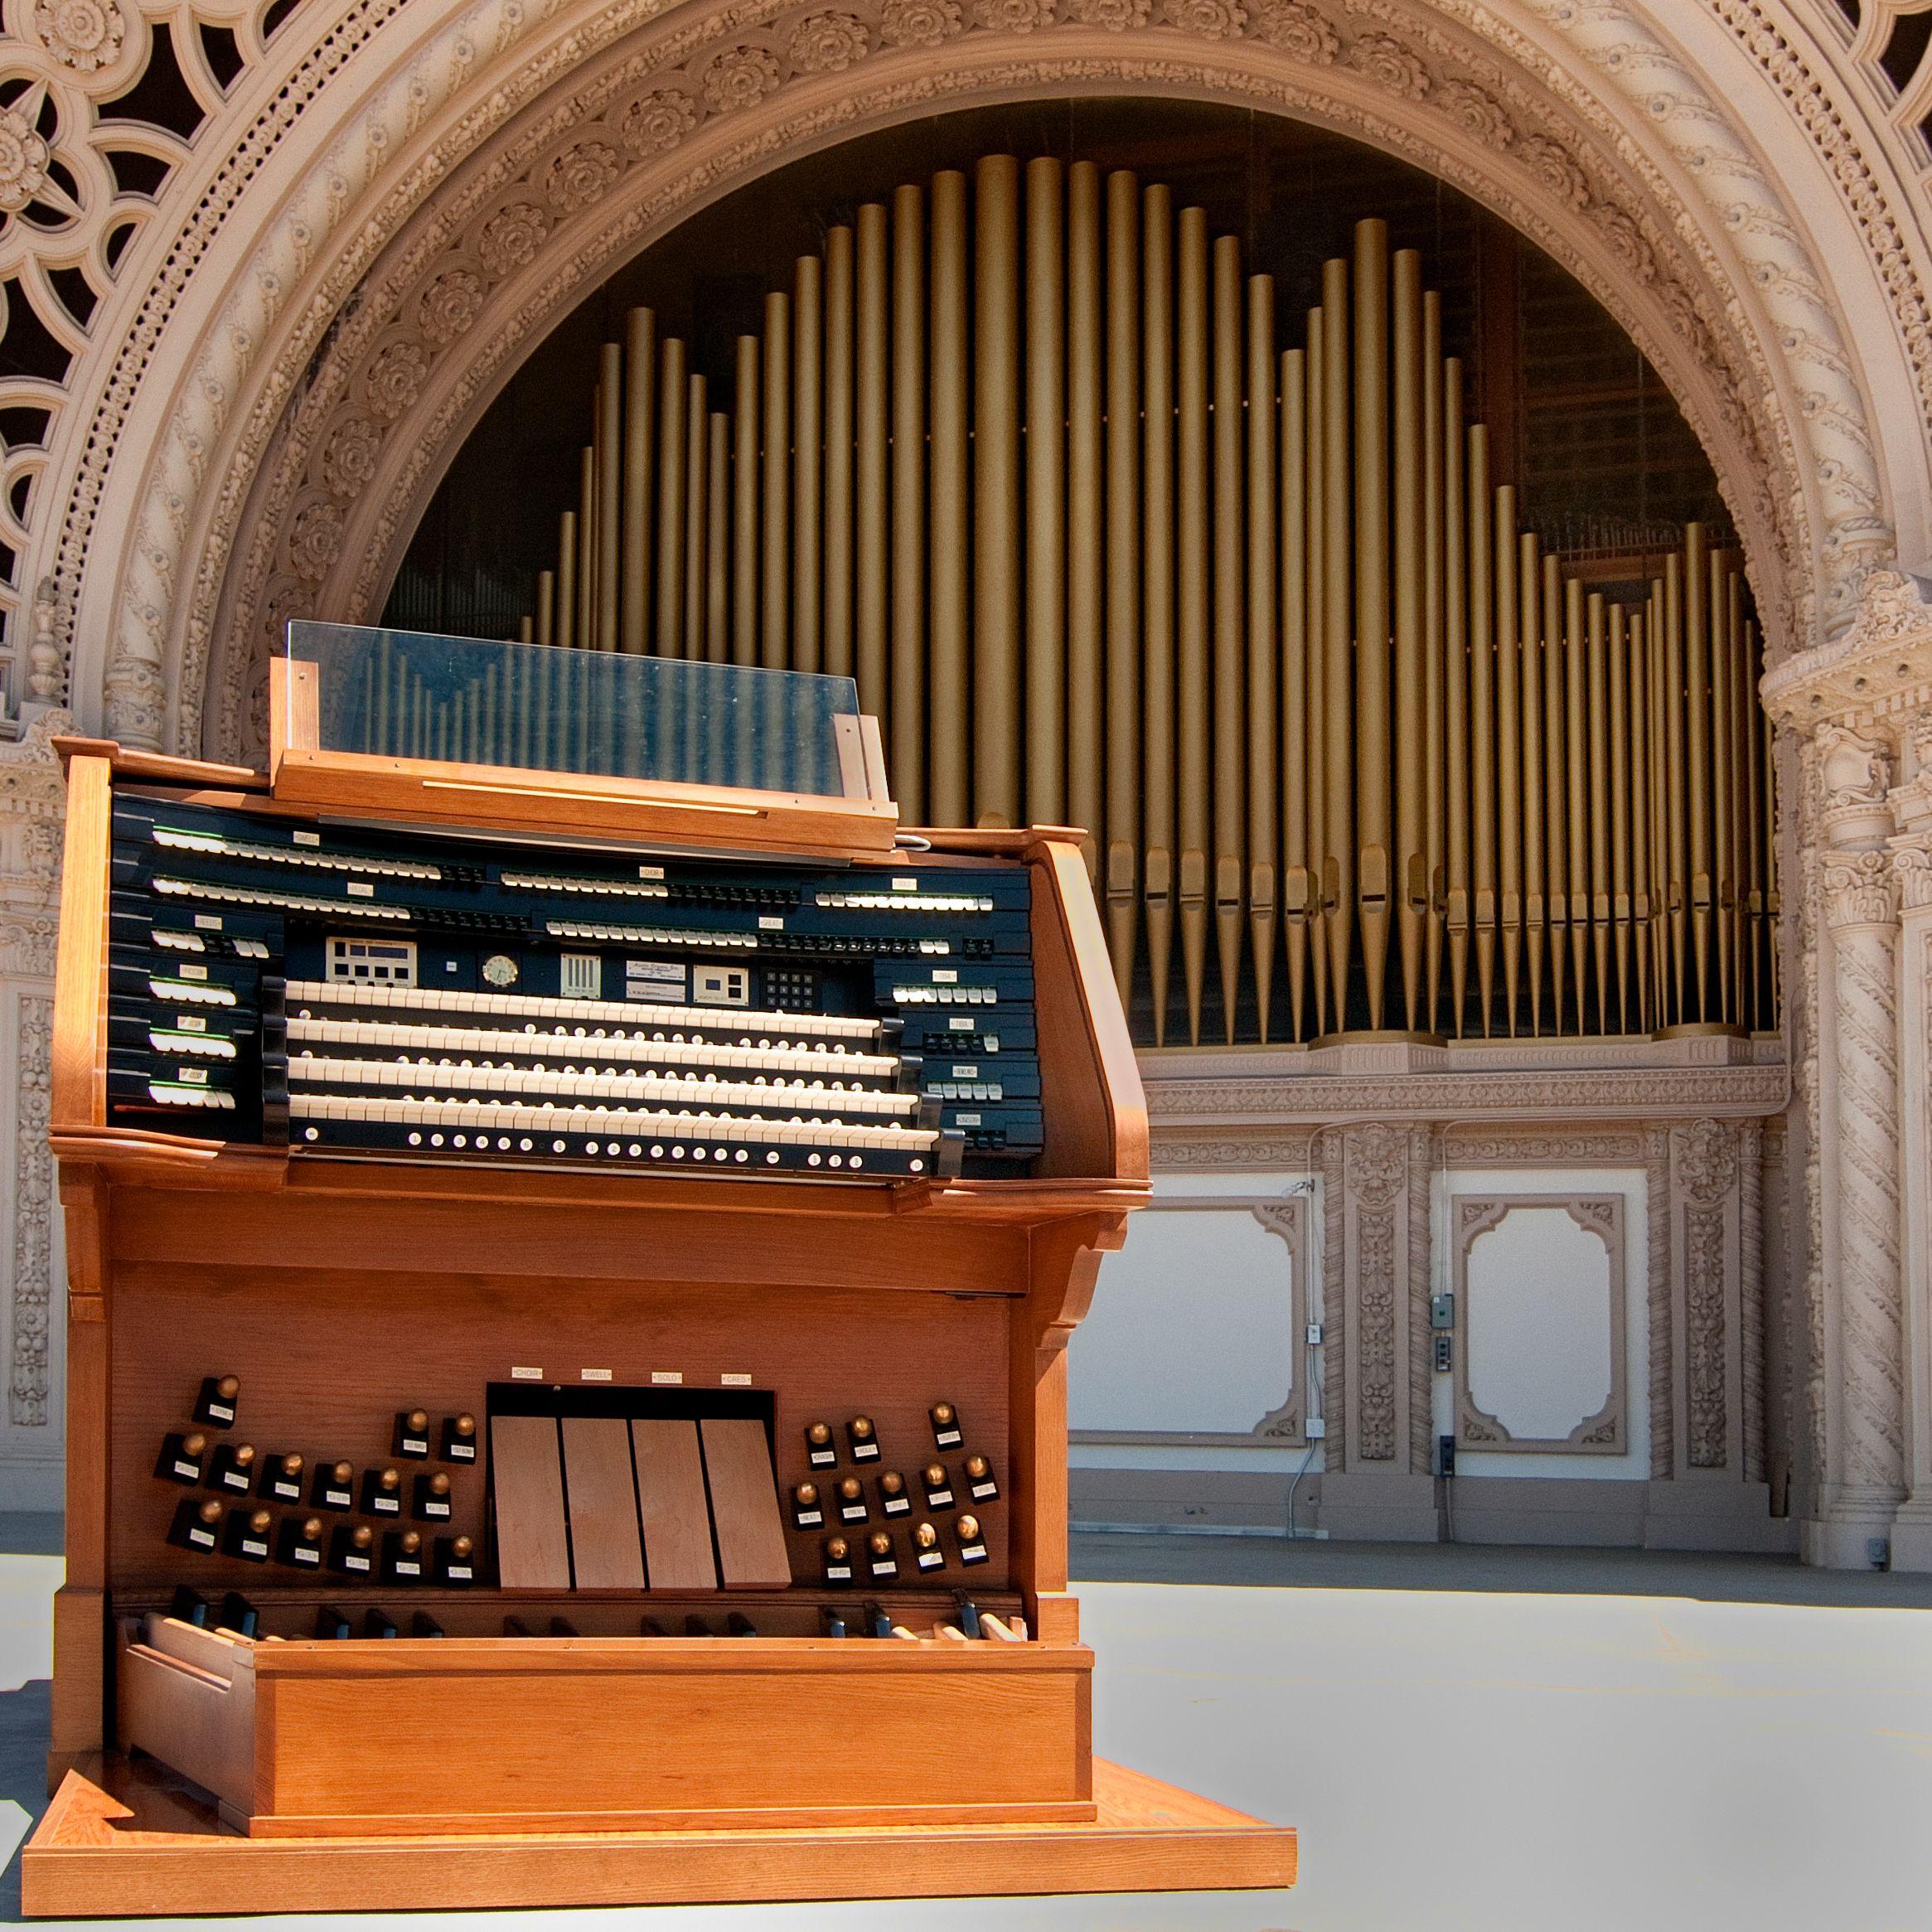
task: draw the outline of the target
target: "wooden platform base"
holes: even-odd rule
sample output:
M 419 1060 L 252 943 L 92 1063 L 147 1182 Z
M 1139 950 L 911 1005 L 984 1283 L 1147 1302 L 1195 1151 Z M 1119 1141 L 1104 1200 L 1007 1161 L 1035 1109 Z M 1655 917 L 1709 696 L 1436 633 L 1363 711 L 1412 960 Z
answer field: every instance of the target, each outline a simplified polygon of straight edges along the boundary
M 185 1915 L 393 1909 L 515 1907 L 1288 1887 L 1296 1878 L 1296 1835 L 1131 1770 L 1096 1760 L 1097 1822 L 1090 1824 L 975 1825 L 550 1834 L 485 1838 L 253 1839 L 225 1830 L 206 1798 L 152 1764 L 109 1759 L 68 1774 L 22 1855 L 22 1910 L 27 1917 Z

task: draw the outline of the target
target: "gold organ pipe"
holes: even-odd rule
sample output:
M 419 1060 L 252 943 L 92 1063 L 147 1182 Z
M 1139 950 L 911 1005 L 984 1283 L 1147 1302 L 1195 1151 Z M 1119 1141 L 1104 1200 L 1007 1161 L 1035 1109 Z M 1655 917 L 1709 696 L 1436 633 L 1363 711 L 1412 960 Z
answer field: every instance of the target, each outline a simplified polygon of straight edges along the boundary
M 1026 816 L 1033 823 L 1061 823 L 1066 818 L 1066 629 L 1068 608 L 1066 585 L 1066 249 L 1060 162 L 1048 156 L 1029 160 L 1025 172 L 1025 504 L 1024 796 Z
M 1274 282 L 1259 274 L 1248 279 L 1247 326 L 1247 570 L 1248 855 L 1247 893 L 1259 1039 L 1268 1042 L 1276 935 L 1279 842 L 1277 729 L 1279 722 L 1277 598 L 1277 562 L 1279 459 L 1276 375 Z
M 1725 579 L 1725 646 L 1728 676 L 1731 757 L 1724 774 L 1729 801 L 1730 859 L 1726 922 L 1731 933 L 1730 1020 L 1741 1027 L 1749 1025 L 1746 998 L 1748 884 L 1751 730 L 1748 714 L 1747 675 L 1742 656 L 1742 577 L 1728 558 Z
M 596 508 L 597 465 L 594 448 L 586 445 L 580 453 L 575 628 L 577 641 L 586 650 L 596 648 Z
M 1305 374 L 1305 583 L 1307 636 L 1306 701 L 1301 723 L 1306 746 L 1309 889 L 1306 915 L 1317 1037 L 1329 1031 L 1328 1002 L 1329 960 L 1325 898 L 1328 871 L 1326 743 L 1326 463 L 1324 438 L 1326 409 L 1326 327 L 1319 307 L 1309 311 Z
M 621 647 L 628 654 L 643 653 L 649 646 L 650 568 L 652 525 L 652 448 L 655 399 L 655 315 L 648 307 L 637 307 L 627 313 L 623 386 L 625 399 L 622 472 L 623 564 L 620 616 Z
M 1620 603 L 1609 608 L 1607 726 L 1610 767 L 1610 916 L 1613 922 L 1619 1034 L 1629 1032 L 1630 982 L 1630 805 L 1627 722 L 1629 714 L 1625 608 Z
M 1089 162 L 1073 165 L 1068 177 L 1067 346 L 1068 441 L 1065 797 L 1068 818 L 1089 834 L 1082 846 L 1094 884 L 1102 884 L 1101 859 L 1105 846 L 1103 735 L 1105 696 L 1102 643 L 1107 591 L 1102 501 L 1103 380 L 1105 310 L 1102 276 L 1102 182 L 1099 169 Z M 1126 957 L 1131 969 L 1131 938 Z
M 827 231 L 824 254 L 824 446 L 822 564 L 822 664 L 827 674 L 847 677 L 854 674 L 854 608 L 855 312 L 854 231 L 842 224 Z
M 896 190 L 892 206 L 890 634 L 889 643 L 890 748 L 893 794 L 908 823 L 926 821 L 927 600 L 926 248 L 924 201 L 919 188 L 908 185 Z
M 1568 742 L 1562 578 L 1556 557 L 1542 559 L 1541 628 L 1544 715 L 1543 745 L 1546 864 L 1546 918 L 1548 931 L 1552 1009 L 1555 1031 L 1562 1031 L 1568 961 L 1567 939 L 1570 917 L 1568 847 L 1568 763 L 1573 751 Z M 1579 1031 L 1582 1029 L 1581 991 L 1579 988 Z
M 1760 655 L 1755 643 L 1755 627 L 1746 626 L 1747 661 L 1750 667 L 1750 699 L 1756 721 L 1760 778 L 1757 801 L 1760 819 L 1758 833 L 1761 936 L 1757 950 L 1765 968 L 1763 1001 L 1755 1022 L 1760 1029 L 1775 1025 L 1780 968 L 1775 921 L 1780 908 L 1775 799 L 1775 741 L 1769 713 L 1757 705 L 1756 695 Z
M 1010 826 L 1019 819 L 1019 699 L 1021 570 L 1019 530 L 1019 166 L 1012 156 L 985 156 L 978 163 L 975 196 L 976 243 L 972 278 L 976 307 L 971 375 L 973 421 L 973 805 L 978 823 Z
M 1144 787 L 1145 791 L 1144 893 L 1156 1045 L 1165 1043 L 1172 945 L 1174 899 L 1174 266 L 1171 195 L 1157 183 L 1146 188 L 1143 204 L 1142 266 L 1142 491 L 1143 617 L 1145 630 Z
M 1657 1027 L 1664 1028 L 1681 1010 L 1681 992 L 1673 998 L 1673 855 L 1670 833 L 1675 787 L 1668 782 L 1669 720 L 1673 711 L 1681 722 L 1681 706 L 1667 702 L 1668 646 L 1668 589 L 1672 559 L 1666 558 L 1666 579 L 1654 583 L 1645 617 L 1651 703 L 1647 720 L 1651 771 L 1653 956 L 1654 1006 Z
M 682 656 L 684 621 L 689 385 L 685 342 L 667 337 L 661 348 L 658 416 L 658 506 L 656 650 L 662 656 Z
M 1140 192 L 1136 177 L 1126 170 L 1111 172 L 1106 183 L 1106 690 L 1105 886 L 1110 950 L 1123 1005 L 1131 1001 L 1140 868 L 1140 787 L 1142 738 L 1140 711 L 1140 579 L 1143 549 L 1140 516 Z
M 888 546 L 889 461 L 889 219 L 884 203 L 862 205 L 856 220 L 855 421 L 855 662 L 861 709 L 884 721 L 889 720 L 889 573 Z
M 1716 550 L 1710 558 L 1710 763 L 1712 782 L 1712 914 L 1717 925 L 1717 991 L 1712 1018 L 1732 1021 L 1738 1016 L 1731 1003 L 1731 911 L 1737 898 L 1731 869 L 1731 789 L 1741 750 L 1731 740 L 1731 646 L 1724 554 Z
M 1209 883 L 1208 851 L 1213 819 L 1209 751 L 1210 642 L 1209 269 L 1206 211 L 1191 206 L 1180 211 L 1177 225 L 1175 316 L 1176 726 L 1178 743 L 1178 900 L 1189 1043 L 1198 1044 L 1204 981 Z
M 554 570 L 541 570 L 538 574 L 537 603 L 535 616 L 535 642 L 544 646 L 552 646 L 555 640 L 555 614 L 556 576 Z
M 1423 294 L 1421 405 L 1422 414 L 1422 553 L 1425 751 L 1424 758 L 1425 872 L 1426 891 L 1425 1030 L 1433 1033 L 1439 1025 L 1443 958 L 1445 845 L 1445 465 L 1441 301 L 1435 290 Z
M 602 346 L 600 357 L 598 499 L 598 645 L 600 650 L 614 652 L 619 648 L 621 588 L 622 569 L 621 489 L 624 454 L 623 345 L 611 342 Z
M 732 661 L 743 666 L 758 662 L 760 453 L 759 433 L 760 346 L 756 336 L 743 335 L 737 338 L 734 385 Z
M 1485 425 L 1473 424 L 1468 431 L 1467 496 L 1468 527 L 1470 711 L 1471 748 L 1473 922 L 1479 995 L 1484 1037 L 1491 1034 L 1496 960 L 1497 802 L 1492 575 L 1493 500 L 1489 479 L 1488 431 Z
M 1368 219 L 1355 225 L 1353 265 L 1353 452 L 1357 852 L 1356 891 L 1371 1029 L 1383 1024 L 1392 895 L 1398 883 L 1392 880 L 1389 557 L 1389 259 L 1387 223 Z
M 1586 656 L 1589 767 L 1590 915 L 1599 1032 L 1609 1032 L 1609 974 L 1610 905 L 1610 825 L 1605 613 L 1602 594 L 1591 593 L 1587 600 Z
M 761 660 L 767 668 L 785 668 L 792 663 L 789 622 L 791 596 L 792 303 L 785 291 L 772 291 L 765 300 L 763 382 L 763 456 L 761 468 L 763 579 L 761 603 Z
M 1582 586 L 1573 578 L 1565 583 L 1563 657 L 1565 668 L 1567 799 L 1566 821 L 1568 848 L 1569 911 L 1571 973 L 1576 989 L 1579 1033 L 1586 1031 L 1586 968 L 1590 905 L 1587 808 L 1590 752 L 1586 709 L 1586 664 Z
M 1353 785 L 1357 758 L 1353 722 L 1354 618 L 1352 598 L 1352 443 L 1350 419 L 1349 263 L 1337 259 L 1324 264 L 1323 284 L 1323 533 L 1324 811 L 1326 843 L 1323 893 L 1334 1026 L 1344 1031 L 1355 913 L 1356 871 Z
M 1494 496 L 1496 685 L 1499 802 L 1499 911 L 1507 1031 L 1513 1038 L 1517 1030 L 1523 936 L 1522 720 L 1515 488 L 1508 485 L 1498 487 Z
M 1450 971 L 1452 1034 L 1460 1038 L 1465 1031 L 1471 916 L 1471 860 L 1468 676 L 1468 528 L 1465 474 L 1468 437 L 1464 421 L 1462 365 L 1459 358 L 1448 358 L 1444 365 L 1444 454 L 1443 526 L 1445 559 L 1444 731 L 1446 772 L 1445 814 L 1445 923 Z
M 1693 522 L 1685 529 L 1683 626 L 1688 762 L 1684 775 L 1688 804 L 1689 875 L 1692 968 L 1697 1020 L 1708 1020 L 1712 903 L 1710 635 L 1711 619 L 1707 556 L 1702 525 Z
M 963 172 L 945 170 L 932 180 L 930 286 L 929 579 L 930 582 L 929 806 L 937 824 L 967 823 L 972 727 L 967 625 L 973 550 L 969 540 L 970 472 L 967 379 L 971 353 L 966 183 Z
M 706 556 L 707 576 L 705 656 L 709 661 L 723 664 L 729 660 L 731 497 L 730 493 L 730 419 L 723 412 L 713 412 L 709 418 Z
M 1640 609 L 1630 613 L 1627 637 L 1628 672 L 1626 686 L 1629 800 L 1628 840 L 1630 887 L 1630 924 L 1633 945 L 1638 1031 L 1647 1033 L 1652 1029 L 1651 854 L 1650 831 L 1649 641 L 1646 613 Z
M 1427 748 L 1426 681 L 1424 668 L 1425 496 L 1422 312 L 1420 254 L 1405 249 L 1393 256 L 1390 390 L 1392 427 L 1392 521 L 1395 763 L 1394 896 L 1405 1027 L 1414 1033 L 1424 1014 L 1426 927 L 1430 892 L 1426 844 Z
M 1521 801 L 1524 939 L 1532 1035 L 1541 1035 L 1547 922 L 1545 829 L 1543 662 L 1542 642 L 1540 550 L 1535 534 L 1526 531 L 1518 535 L 1516 576 L 1523 748 Z
M 823 472 L 826 424 L 824 410 L 824 264 L 817 256 L 801 255 L 795 262 L 792 321 L 792 507 L 791 667 L 803 671 L 819 672 L 823 664 Z
M 1291 348 L 1280 358 L 1280 619 L 1281 646 L 1280 740 L 1282 795 L 1282 914 L 1286 934 L 1290 1039 L 1305 1039 L 1310 855 L 1306 704 L 1309 661 L 1306 352 Z
M 1689 884 L 1686 745 L 1686 687 L 1682 558 L 1673 552 L 1666 557 L 1663 597 L 1663 716 L 1667 730 L 1662 763 L 1669 780 L 1666 787 L 1668 871 L 1668 900 L 1673 1019 L 1678 1024 L 1687 1019 L 1686 965 Z
M 1741 620 L 1739 642 L 1739 735 L 1745 746 L 1747 765 L 1742 833 L 1744 866 L 1741 904 L 1744 961 L 1741 972 L 1741 990 L 1749 1016 L 1741 1014 L 1745 1024 L 1754 1029 L 1767 1024 L 1762 974 L 1762 920 L 1765 903 L 1762 799 L 1765 777 L 1763 737 L 1756 722 L 1754 692 L 1755 666 L 1750 649 L 1751 637 L 1748 620 Z
M 685 416 L 683 656 L 700 662 L 705 657 L 705 625 L 708 576 L 707 543 L 709 524 L 707 503 L 709 409 L 706 378 L 698 373 L 688 377 Z
M 1245 687 L 1248 673 L 1244 582 L 1243 305 L 1238 241 L 1228 235 L 1213 242 L 1211 260 L 1213 504 L 1212 591 L 1213 900 L 1227 1043 L 1233 1044 L 1245 935 L 1247 821 Z
M 555 619 L 554 640 L 559 646 L 570 647 L 575 642 L 577 536 L 577 511 L 569 510 L 560 514 L 558 565 L 554 580 Z

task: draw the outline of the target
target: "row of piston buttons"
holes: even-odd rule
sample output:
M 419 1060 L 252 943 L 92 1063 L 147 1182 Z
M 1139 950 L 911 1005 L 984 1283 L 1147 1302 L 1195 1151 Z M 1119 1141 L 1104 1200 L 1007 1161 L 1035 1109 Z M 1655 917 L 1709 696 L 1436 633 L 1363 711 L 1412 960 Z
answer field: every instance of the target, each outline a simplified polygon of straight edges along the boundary
M 860 1568 L 868 1580 L 877 1582 L 895 1581 L 900 1574 L 898 1546 L 891 1532 L 882 1529 L 871 1532 L 863 1539 L 863 1548 L 855 1552 L 851 1539 L 835 1533 L 822 1541 L 822 1575 L 825 1583 L 835 1586 L 851 1583 Z M 910 1537 L 914 1570 L 921 1575 L 945 1568 L 949 1561 L 938 1527 L 923 1520 L 914 1526 Z M 983 1527 L 976 1515 L 962 1513 L 951 1525 L 958 1562 L 969 1567 L 990 1561 Z
M 197 1431 L 166 1436 L 155 1473 L 163 1479 L 191 1488 L 205 1486 L 235 1496 L 255 1495 L 267 1501 L 288 1503 L 303 1503 L 306 1462 L 300 1454 L 260 1455 L 252 1444 L 220 1442 L 209 1455 L 206 1437 Z M 404 1513 L 402 1472 L 392 1465 L 364 1470 L 358 1494 L 354 1463 L 340 1460 L 317 1466 L 308 1483 L 307 1501 L 311 1508 L 398 1518 Z M 410 1515 L 420 1522 L 447 1522 L 452 1515 L 452 1481 L 448 1472 L 438 1469 L 414 1478 Z
M 219 1499 L 184 1499 L 178 1508 L 167 1540 L 177 1547 L 203 1554 L 218 1554 L 262 1564 L 273 1560 L 288 1567 L 314 1571 L 324 1569 L 351 1578 L 409 1584 L 424 1581 L 425 1560 L 424 1533 L 414 1528 L 385 1531 L 378 1547 L 375 1530 L 367 1523 L 339 1524 L 331 1532 L 322 1517 L 285 1515 L 278 1521 L 269 1509 L 225 1506 Z M 474 1581 L 474 1539 L 463 1535 L 434 1538 L 429 1571 L 438 1584 L 460 1587 Z
M 870 1417 L 862 1414 L 851 1416 L 845 1426 L 850 1460 L 855 1463 L 874 1462 L 882 1456 L 875 1426 Z M 808 1464 L 816 1470 L 835 1467 L 840 1459 L 831 1426 L 816 1420 L 805 1427 Z M 927 1411 L 936 1448 L 947 1449 L 958 1446 L 963 1439 L 957 1411 L 951 1402 L 940 1402 Z
M 987 1458 L 976 1453 L 963 1459 L 961 1484 L 956 1486 L 946 1465 L 937 1461 L 927 1465 L 919 1472 L 926 1509 L 931 1512 L 950 1512 L 958 1507 L 957 1487 L 964 1486 L 971 1500 L 983 1503 L 998 1499 L 998 1485 Z M 849 1474 L 833 1484 L 829 1503 L 835 1520 L 847 1525 L 870 1521 L 871 1508 L 862 1479 Z M 818 1484 L 808 1480 L 795 1485 L 791 1492 L 793 1526 L 801 1530 L 813 1530 L 823 1525 L 827 1503 Z M 903 1476 L 897 1470 L 884 1470 L 875 1478 L 880 1512 L 888 1518 L 910 1515 L 913 1506 Z

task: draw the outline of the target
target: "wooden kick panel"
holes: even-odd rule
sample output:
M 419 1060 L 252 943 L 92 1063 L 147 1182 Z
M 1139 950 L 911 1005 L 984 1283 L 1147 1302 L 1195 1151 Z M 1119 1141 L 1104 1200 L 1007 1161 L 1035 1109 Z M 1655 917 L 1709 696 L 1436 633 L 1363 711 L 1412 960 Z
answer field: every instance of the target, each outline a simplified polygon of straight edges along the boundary
M 645 1581 L 629 1430 L 622 1417 L 565 1416 L 561 1424 L 574 1585 L 579 1590 L 642 1590 Z
M 499 1581 L 504 1589 L 569 1589 L 572 1582 L 558 1422 L 547 1416 L 500 1416 L 491 1421 L 491 1454 Z
M 729 1588 L 781 1588 L 791 1581 L 785 1533 L 765 1428 L 756 1418 L 709 1418 L 703 1420 L 700 1429 L 719 1565 L 724 1585 Z
M 652 1590 L 714 1590 L 719 1586 L 713 1552 L 705 1474 L 696 1423 L 690 1419 L 634 1418 L 631 1424 L 648 1582 Z

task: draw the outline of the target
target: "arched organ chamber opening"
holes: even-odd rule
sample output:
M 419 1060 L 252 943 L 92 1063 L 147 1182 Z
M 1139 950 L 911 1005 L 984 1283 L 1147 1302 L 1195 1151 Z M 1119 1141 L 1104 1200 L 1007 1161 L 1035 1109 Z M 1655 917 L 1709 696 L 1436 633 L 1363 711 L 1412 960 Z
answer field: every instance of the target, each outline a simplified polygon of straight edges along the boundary
M 524 636 L 579 653 L 632 653 L 849 674 L 884 726 L 893 791 L 912 821 L 1082 826 L 1118 980 L 1142 1044 L 1294 1041 L 1390 1031 L 1468 1038 L 1768 1029 L 1776 1025 L 1775 811 L 1767 722 L 1755 700 L 1760 643 L 1738 550 L 1697 520 L 1607 545 L 1546 543 L 1513 459 L 1473 408 L 1478 373 L 1453 351 L 1423 255 L 1368 218 L 1319 272 L 1305 307 L 1244 263 L 1250 249 L 1156 180 L 1087 161 L 991 155 L 859 203 L 754 305 L 722 379 L 695 370 L 695 351 L 641 305 L 602 350 L 571 496 L 521 626 Z M 1620 510 L 1629 479 L 1609 477 L 1604 511 Z

